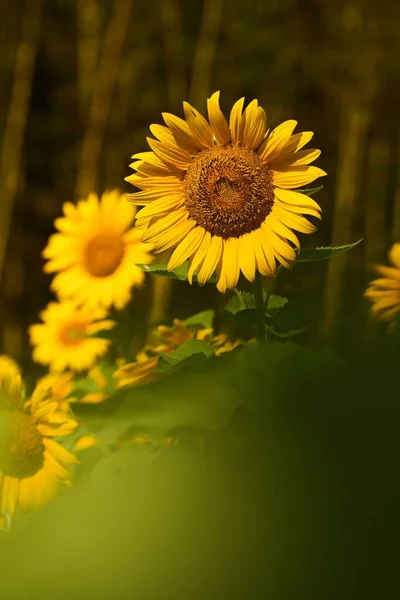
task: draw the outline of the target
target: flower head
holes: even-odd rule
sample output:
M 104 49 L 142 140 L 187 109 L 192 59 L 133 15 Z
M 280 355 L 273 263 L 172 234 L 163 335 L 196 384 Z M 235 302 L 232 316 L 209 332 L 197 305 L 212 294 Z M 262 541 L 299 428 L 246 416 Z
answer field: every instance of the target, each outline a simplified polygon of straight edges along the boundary
M 77 307 L 72 301 L 65 301 L 60 303 L 50 303 L 46 309 L 39 315 L 44 323 L 32 325 L 29 329 L 30 338 L 34 347 L 33 358 L 36 362 L 49 366 L 51 371 L 61 372 L 67 369 L 78 371 L 90 368 L 95 362 L 97 358 L 104 355 L 111 341 L 95 336 L 96 333 L 113 328 L 116 322 L 109 320 L 104 320 L 106 313 L 103 309 L 91 310 L 87 307 Z
M 371 282 L 364 294 L 371 302 L 371 312 L 374 318 L 380 321 L 390 322 L 393 324 L 396 316 L 400 311 L 400 243 L 395 243 L 390 250 L 388 256 L 391 266 L 374 265 L 374 269 L 381 277 Z
M 206 283 L 217 270 L 217 287 L 222 293 L 236 284 L 241 271 L 249 281 L 254 281 L 256 270 L 267 277 L 275 274 L 277 261 L 289 269 L 296 257 L 295 248 L 299 249 L 299 240 L 294 232 L 311 233 L 316 229 L 303 215 L 308 215 L 320 218 L 320 208 L 314 200 L 293 189 L 306 185 L 327 173 L 311 164 L 320 154 L 319 150 L 301 150 L 312 137 L 312 132 L 292 134 L 297 122 L 292 120 L 286 121 L 267 134 L 265 113 L 256 100 L 252 101 L 242 114 L 244 99 L 237 101 L 232 109 L 228 123 L 219 106 L 219 91 L 208 100 L 209 123 L 196 109 L 184 102 L 185 121 L 169 113 L 162 113 L 166 126 L 152 125 L 149 129 L 157 139 L 147 138 L 152 151 L 133 155 L 136 162 L 131 165 L 137 172 L 126 179 L 142 191 L 129 195 L 133 203 L 144 206 L 137 215 L 136 223 L 143 233 L 142 240 L 153 244 L 155 253 L 174 248 L 168 266 L 171 271 L 189 259 L 190 263 L 188 277 L 191 284 L 195 272 L 200 285 Z
M 8 520 L 16 516 L 17 512 L 39 508 L 53 498 L 62 483 L 68 484 L 71 476 L 68 465 L 78 462 L 75 456 L 53 439 L 63 436 L 67 436 L 75 431 L 77 423 L 64 412 L 59 410 L 58 402 L 53 398 L 48 387 L 44 385 L 38 385 L 28 401 L 24 401 L 24 389 L 18 367 L 6 357 L 0 357 L 0 520 L 3 525 Z
M 139 231 L 131 227 L 136 211 L 117 190 L 104 193 L 100 199 L 93 193 L 85 200 L 81 200 L 75 205 L 68 202 L 63 205 L 64 216 L 55 220 L 55 225 L 59 232 L 51 236 L 43 254 L 48 261 L 43 269 L 49 273 L 57 273 L 51 285 L 60 298 L 71 298 L 80 304 L 86 304 L 93 308 L 99 307 L 108 308 L 113 306 L 121 310 L 130 300 L 132 286 L 141 286 L 144 280 L 144 272 L 135 264 L 151 262 L 148 245 L 141 243 Z

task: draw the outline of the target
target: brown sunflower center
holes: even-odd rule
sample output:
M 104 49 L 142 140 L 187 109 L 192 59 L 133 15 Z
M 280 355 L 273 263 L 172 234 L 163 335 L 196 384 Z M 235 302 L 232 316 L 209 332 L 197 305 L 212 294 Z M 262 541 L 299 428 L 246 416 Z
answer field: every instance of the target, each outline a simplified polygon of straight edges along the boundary
M 13 410 L 6 410 L 0 412 L 0 472 L 7 476 L 19 479 L 23 479 L 35 475 L 42 467 L 44 463 L 44 453 L 45 449 L 43 444 L 42 437 L 37 430 L 35 423 L 30 415 L 21 411 Z
M 75 346 L 80 344 L 87 336 L 87 327 L 85 323 L 69 323 L 63 326 L 60 331 L 59 336 L 61 343 L 67 346 Z
M 87 244 L 84 251 L 83 261 L 85 269 L 94 277 L 106 277 L 114 273 L 120 265 L 124 255 L 124 246 L 121 235 L 115 232 L 102 232 L 93 237 Z
M 185 202 L 190 218 L 194 220 L 207 231 L 224 239 L 232 237 L 237 237 L 258 229 L 267 216 L 271 212 L 274 200 L 274 187 L 272 183 L 272 175 L 269 169 L 254 152 L 239 146 L 228 146 L 208 149 L 199 153 L 185 175 L 184 184 Z

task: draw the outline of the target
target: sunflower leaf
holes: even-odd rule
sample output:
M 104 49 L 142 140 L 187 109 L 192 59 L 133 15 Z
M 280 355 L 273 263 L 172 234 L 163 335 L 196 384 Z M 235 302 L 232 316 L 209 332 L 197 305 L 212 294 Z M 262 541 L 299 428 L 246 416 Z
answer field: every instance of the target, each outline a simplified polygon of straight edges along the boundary
M 300 189 L 296 190 L 297 192 L 302 193 L 308 196 L 311 196 L 315 194 L 323 188 L 322 184 L 321 186 L 316 187 L 314 188 L 304 189 Z
M 330 258 L 347 252 L 351 250 L 363 241 L 363 237 L 361 239 L 351 244 L 340 246 L 329 247 L 307 248 L 302 248 L 299 253 L 297 258 L 296 263 L 303 262 L 317 261 L 321 260 L 325 260 Z
M 215 310 L 207 310 L 196 314 L 190 317 L 184 321 L 185 324 L 193 327 L 196 326 L 201 327 L 205 329 L 208 329 L 212 327 L 213 322 L 215 314 Z
M 167 267 L 168 262 L 162 262 L 147 264 L 136 264 L 136 266 L 147 272 L 152 274 L 166 277 L 177 280 L 184 281 L 188 281 L 188 261 L 183 264 L 170 272 Z M 214 273 L 208 281 L 210 283 L 216 283 L 216 274 Z M 193 276 L 193 281 L 197 281 L 197 277 L 195 273 Z
M 214 355 L 215 353 L 214 349 L 204 341 L 194 339 L 196 340 L 189 340 L 185 342 L 175 350 L 169 354 L 161 353 L 157 364 L 156 372 L 162 372 L 164 373 L 177 365 L 185 359 L 194 355 L 199 354 L 207 358 Z
M 224 309 L 227 312 L 233 315 L 235 315 L 243 310 L 251 308 L 252 309 L 255 307 L 253 294 L 246 292 L 241 292 L 237 291 L 235 296 L 230 299 Z

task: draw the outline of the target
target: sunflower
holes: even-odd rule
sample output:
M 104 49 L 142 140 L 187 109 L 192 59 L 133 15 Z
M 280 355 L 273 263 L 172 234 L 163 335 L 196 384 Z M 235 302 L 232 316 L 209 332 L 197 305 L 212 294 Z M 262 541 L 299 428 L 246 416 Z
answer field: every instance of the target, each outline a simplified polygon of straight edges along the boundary
M 75 456 L 53 439 L 71 434 L 77 429 L 77 423 L 58 408 L 58 403 L 53 399 L 50 389 L 44 385 L 38 385 L 28 401 L 24 402 L 24 389 L 18 367 L 6 357 L 0 357 L 0 521 L 3 526 L 20 511 L 38 509 L 52 499 L 62 484 L 68 484 L 71 476 L 68 465 L 78 462 Z
M 391 266 L 374 265 L 374 269 L 381 277 L 371 282 L 364 295 L 372 302 L 371 311 L 372 315 L 378 320 L 391 323 L 393 329 L 393 327 L 396 315 L 400 312 L 400 243 L 395 243 L 390 250 L 388 256 Z
M 157 374 L 155 371 L 160 353 L 167 354 L 172 352 L 182 344 L 187 341 L 195 339 L 204 341 L 210 344 L 214 349 L 217 356 L 233 350 L 238 346 L 244 342 L 239 339 L 231 342 L 226 334 L 220 334 L 214 335 L 214 330 L 210 328 L 197 329 L 189 326 L 179 319 L 174 319 L 173 326 L 159 325 L 150 337 L 150 341 L 137 356 L 135 362 L 123 364 L 115 371 L 114 376 L 117 380 L 117 387 L 132 386 L 147 383 L 157 378 Z
M 78 371 L 90 368 L 99 356 L 104 355 L 111 341 L 94 335 L 99 332 L 112 329 L 116 325 L 114 321 L 104 319 L 106 312 L 102 309 L 91 310 L 87 307 L 78 307 L 71 301 L 66 301 L 59 303 L 50 303 L 46 309 L 39 314 L 44 323 L 32 325 L 29 329 L 31 342 L 34 347 L 33 354 L 34 361 L 49 366 L 52 372 L 61 372 L 67 369 Z
M 51 236 L 42 256 L 48 260 L 43 269 L 49 273 L 58 272 L 50 286 L 60 298 L 73 298 L 78 304 L 86 304 L 93 308 L 97 307 L 121 309 L 130 301 L 132 286 L 142 286 L 144 279 L 144 273 L 135 263 L 150 263 L 149 246 L 140 242 L 140 234 L 136 229 L 131 227 L 135 214 L 135 210 L 118 191 L 104 192 L 100 200 L 93 192 L 86 200 L 81 200 L 75 205 L 69 202 L 65 203 L 63 207 L 64 216 L 55 220 L 55 225 L 59 232 Z
M 157 139 L 147 138 L 151 151 L 133 155 L 136 162 L 130 166 L 137 172 L 125 179 L 141 190 L 128 196 L 132 203 L 145 206 L 137 213 L 136 224 L 143 232 L 142 241 L 152 244 L 156 253 L 174 249 L 167 268 L 173 270 L 189 259 L 188 279 L 191 284 L 195 272 L 200 285 L 205 284 L 217 270 L 217 287 L 222 292 L 235 287 L 241 271 L 249 281 L 254 281 L 256 270 L 267 277 L 275 275 L 277 261 L 289 269 L 296 257 L 295 249 L 299 249 L 299 241 L 294 231 L 311 234 L 316 229 L 303 215 L 320 218 L 320 207 L 314 200 L 294 189 L 308 184 L 327 173 L 311 164 L 320 154 L 319 150 L 300 150 L 313 137 L 313 132 L 292 134 L 297 122 L 293 120 L 286 121 L 267 134 L 265 113 L 256 100 L 252 101 L 242 114 L 244 97 L 233 105 L 228 124 L 219 106 L 219 92 L 215 92 L 208 101 L 209 122 L 192 106 L 184 102 L 185 121 L 169 113 L 162 113 L 166 126 L 152 125 L 149 130 Z

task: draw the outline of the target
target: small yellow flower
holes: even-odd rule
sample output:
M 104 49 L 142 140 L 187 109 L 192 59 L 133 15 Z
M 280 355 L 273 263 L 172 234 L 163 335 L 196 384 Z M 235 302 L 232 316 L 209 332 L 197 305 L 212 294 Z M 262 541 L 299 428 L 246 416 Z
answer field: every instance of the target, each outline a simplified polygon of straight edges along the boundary
M 0 357 L 0 525 L 4 525 L 21 511 L 38 509 L 52 499 L 62 484 L 69 484 L 71 476 L 68 465 L 78 462 L 76 457 L 52 438 L 71 435 L 77 427 L 77 423 L 63 412 L 59 410 L 58 401 L 54 399 L 49 388 L 44 385 L 38 385 L 28 401 L 24 402 L 24 389 L 18 366 L 5 357 Z
M 132 363 L 123 364 L 115 371 L 114 376 L 117 380 L 117 387 L 132 386 L 147 383 L 156 379 L 158 374 L 155 371 L 158 361 L 159 353 L 168 354 L 172 352 L 179 346 L 187 341 L 195 339 L 204 341 L 212 345 L 217 356 L 233 350 L 244 342 L 241 340 L 229 341 L 225 334 L 213 335 L 213 328 L 201 329 L 197 329 L 189 326 L 179 319 L 174 319 L 173 326 L 169 326 L 159 325 L 150 336 L 150 343 L 136 356 L 137 360 Z
M 97 307 L 122 309 L 130 300 L 132 286 L 142 286 L 144 279 L 144 273 L 135 263 L 151 263 L 148 245 L 141 243 L 139 231 L 131 227 L 136 211 L 117 190 L 103 193 L 101 200 L 93 193 L 85 200 L 81 200 L 75 205 L 68 202 L 63 205 L 64 216 L 55 220 L 55 225 L 59 232 L 51 236 L 42 254 L 48 261 L 43 269 L 49 273 L 57 273 L 51 285 L 60 298 L 72 298 L 79 304 L 86 304 L 93 308 Z
M 233 106 L 228 123 L 219 106 L 219 92 L 215 92 L 207 102 L 209 122 L 191 105 L 184 102 L 185 121 L 169 113 L 162 113 L 166 126 L 151 124 L 150 131 L 157 139 L 147 138 L 151 151 L 133 155 L 136 162 L 130 166 L 137 172 L 125 179 L 141 190 L 128 196 L 134 204 L 145 207 L 137 213 L 136 224 L 143 231 L 142 241 L 153 244 L 155 253 L 174 249 L 167 268 L 173 270 L 189 259 L 188 279 L 191 284 L 195 272 L 200 285 L 205 284 L 216 270 L 218 290 L 222 292 L 235 287 L 241 271 L 249 281 L 254 282 L 256 271 L 266 276 L 274 276 L 277 262 L 288 268 L 292 265 L 300 245 L 295 231 L 308 234 L 316 229 L 303 215 L 320 218 L 320 207 L 314 200 L 294 189 L 307 185 L 326 174 L 322 169 L 309 165 L 321 154 L 318 149 L 301 150 L 312 138 L 313 132 L 292 134 L 297 124 L 294 120 L 285 121 L 268 134 L 265 113 L 256 100 L 251 101 L 243 113 L 244 97 L 237 101 Z
M 32 325 L 29 329 L 31 342 L 34 347 L 33 354 L 34 361 L 44 365 L 49 365 L 51 372 L 61 372 L 68 369 L 79 371 L 88 369 L 95 363 L 96 359 L 104 355 L 111 341 L 98 337 L 93 337 L 99 332 L 112 329 L 115 325 L 114 321 L 104 319 L 106 312 L 101 309 L 91 310 L 87 307 L 77 307 L 71 300 L 59 303 L 50 303 L 46 309 L 39 315 L 44 323 Z
M 390 250 L 388 255 L 389 261 L 392 266 L 375 265 L 374 269 L 381 277 L 371 282 L 364 295 L 372 302 L 371 311 L 373 317 L 380 321 L 389 322 L 393 324 L 396 316 L 400 311 L 400 243 L 395 243 Z

